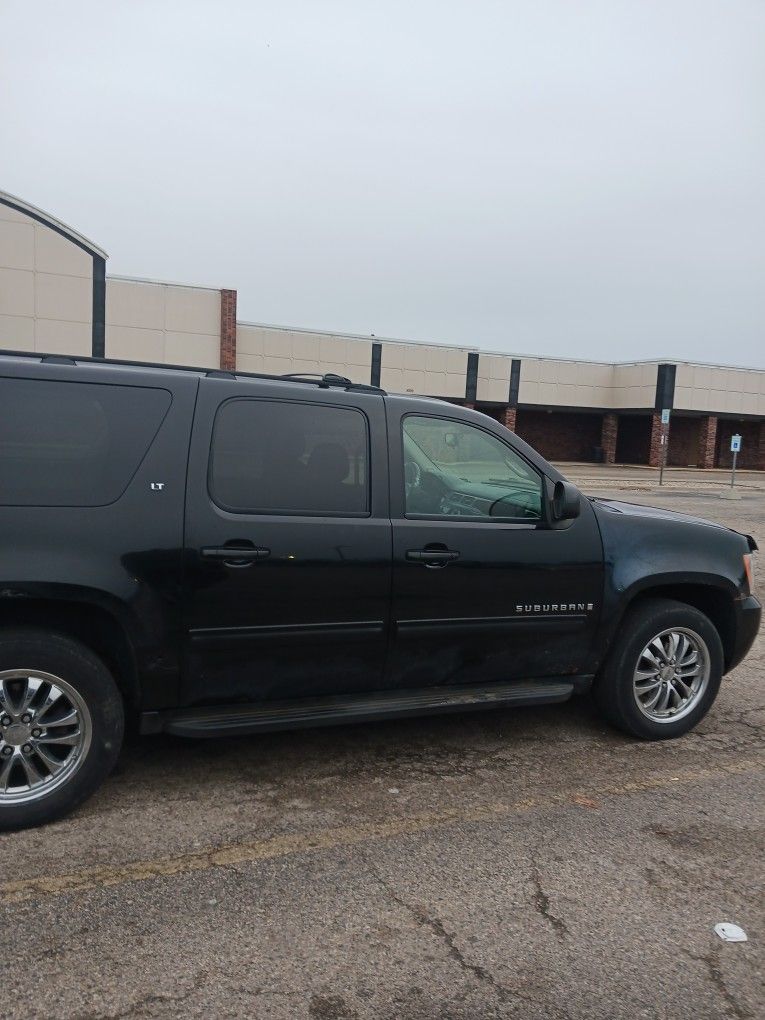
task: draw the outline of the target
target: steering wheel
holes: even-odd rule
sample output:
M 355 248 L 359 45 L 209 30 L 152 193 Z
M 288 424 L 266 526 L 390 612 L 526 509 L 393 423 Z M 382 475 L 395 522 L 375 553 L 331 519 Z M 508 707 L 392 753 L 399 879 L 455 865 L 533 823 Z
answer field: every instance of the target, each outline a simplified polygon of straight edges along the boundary
M 506 516 L 531 518 L 538 519 L 539 515 L 530 507 L 516 504 L 522 512 L 519 514 L 497 514 L 497 516 Z M 499 498 L 492 503 L 488 511 L 488 516 L 494 516 L 494 510 L 499 504 L 508 502 L 508 497 L 504 496 Z

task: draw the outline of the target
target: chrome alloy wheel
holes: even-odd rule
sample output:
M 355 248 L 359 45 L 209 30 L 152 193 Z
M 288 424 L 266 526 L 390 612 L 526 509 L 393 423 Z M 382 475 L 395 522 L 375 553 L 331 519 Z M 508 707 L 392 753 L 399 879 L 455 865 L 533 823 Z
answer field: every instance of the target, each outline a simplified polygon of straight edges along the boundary
M 87 755 L 92 740 L 92 721 L 90 711 L 79 693 L 63 679 L 41 671 L 10 670 L 0 672 L 0 805 L 30 803 L 44 797 L 70 779 L 79 768 Z
M 649 719 L 658 723 L 671 723 L 691 712 L 707 689 L 711 670 L 710 654 L 704 640 L 692 629 L 676 627 L 661 632 L 646 645 L 640 655 L 633 679 L 633 691 L 638 708 Z

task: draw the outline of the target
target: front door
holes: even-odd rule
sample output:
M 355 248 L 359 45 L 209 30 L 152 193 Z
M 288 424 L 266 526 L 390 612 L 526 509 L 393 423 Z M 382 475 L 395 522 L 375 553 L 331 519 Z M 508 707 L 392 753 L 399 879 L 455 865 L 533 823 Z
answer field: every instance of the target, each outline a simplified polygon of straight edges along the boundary
M 391 564 L 391 527 L 387 503 L 387 455 L 382 397 L 305 384 L 208 378 L 201 381 L 189 465 L 186 530 L 186 585 L 185 616 L 187 649 L 184 703 L 188 705 L 303 697 L 381 688 L 388 628 Z
M 602 544 L 593 511 L 584 499 L 578 519 L 555 524 L 548 519 L 547 481 L 540 468 L 515 447 L 512 435 L 487 417 L 485 427 L 451 413 L 413 412 L 394 399 L 387 401 L 391 449 L 391 505 L 393 521 L 393 611 L 394 629 L 389 683 L 401 687 L 478 683 L 585 673 L 600 610 L 603 583 Z

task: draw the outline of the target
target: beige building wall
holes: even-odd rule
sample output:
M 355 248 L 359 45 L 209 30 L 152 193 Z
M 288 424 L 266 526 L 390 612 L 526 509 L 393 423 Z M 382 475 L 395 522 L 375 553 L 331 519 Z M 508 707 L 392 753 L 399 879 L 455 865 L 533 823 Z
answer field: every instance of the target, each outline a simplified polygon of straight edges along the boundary
M 522 361 L 519 397 L 519 403 L 554 407 L 633 408 L 654 408 L 658 363 L 642 363 L 615 365 L 607 363 L 524 357 Z
M 416 343 L 408 344 L 388 341 L 382 343 L 381 366 L 381 386 L 388 391 L 402 393 L 412 393 L 450 398 L 465 398 L 468 350 L 466 349 Z
M 723 366 L 712 366 L 678 363 L 676 373 L 674 409 L 740 414 L 765 415 L 765 371 L 731 368 Z
M 372 348 L 372 341 L 354 337 L 239 322 L 237 326 L 237 369 L 241 371 L 281 375 L 292 373 L 333 373 L 347 377 L 356 382 L 369 383 Z
M 592 362 L 578 362 L 570 360 L 522 357 L 518 403 L 565 407 L 597 407 L 610 406 L 613 369 L 611 364 Z
M 211 288 L 185 286 L 109 276 L 106 283 L 106 357 L 218 369 L 220 358 L 220 290 Z
M 469 349 L 345 335 L 240 322 L 237 326 L 237 368 L 241 371 L 272 374 L 333 372 L 367 384 L 370 380 L 372 343 L 381 343 L 381 386 L 390 392 L 415 393 L 448 398 L 464 399 Z M 521 370 L 519 403 L 556 407 L 629 408 L 653 408 L 658 368 L 657 362 L 616 365 L 605 363 L 521 356 Z M 478 402 L 507 403 L 513 355 L 481 352 L 479 356 L 477 398 Z
M 0 348 L 33 352 L 90 355 L 92 342 L 93 260 L 92 255 L 67 238 L 29 216 L 0 202 Z
M 656 397 L 656 389 L 658 373 L 658 362 L 622 364 L 613 365 L 613 372 L 610 401 L 608 405 L 614 409 L 629 408 L 654 408 Z
M 477 394 L 477 400 L 496 403 L 508 403 L 509 391 L 512 362 L 512 356 L 488 354 L 481 353 L 479 359 Z
M 463 349 L 417 343 L 410 344 L 390 340 L 380 341 L 352 335 L 334 334 L 240 322 L 237 326 L 237 370 L 280 375 L 291 373 L 334 373 L 368 385 L 370 381 L 373 343 L 382 343 L 381 386 L 392 392 L 409 392 L 446 397 L 464 398 L 468 351 Z

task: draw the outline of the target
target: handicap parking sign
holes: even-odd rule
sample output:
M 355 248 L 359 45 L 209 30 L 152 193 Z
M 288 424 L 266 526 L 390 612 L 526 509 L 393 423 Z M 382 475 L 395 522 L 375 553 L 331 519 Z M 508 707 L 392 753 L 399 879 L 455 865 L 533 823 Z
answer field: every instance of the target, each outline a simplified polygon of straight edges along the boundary
M 740 434 L 736 434 L 731 437 L 731 452 L 738 452 L 741 450 L 741 446 L 742 438 Z

